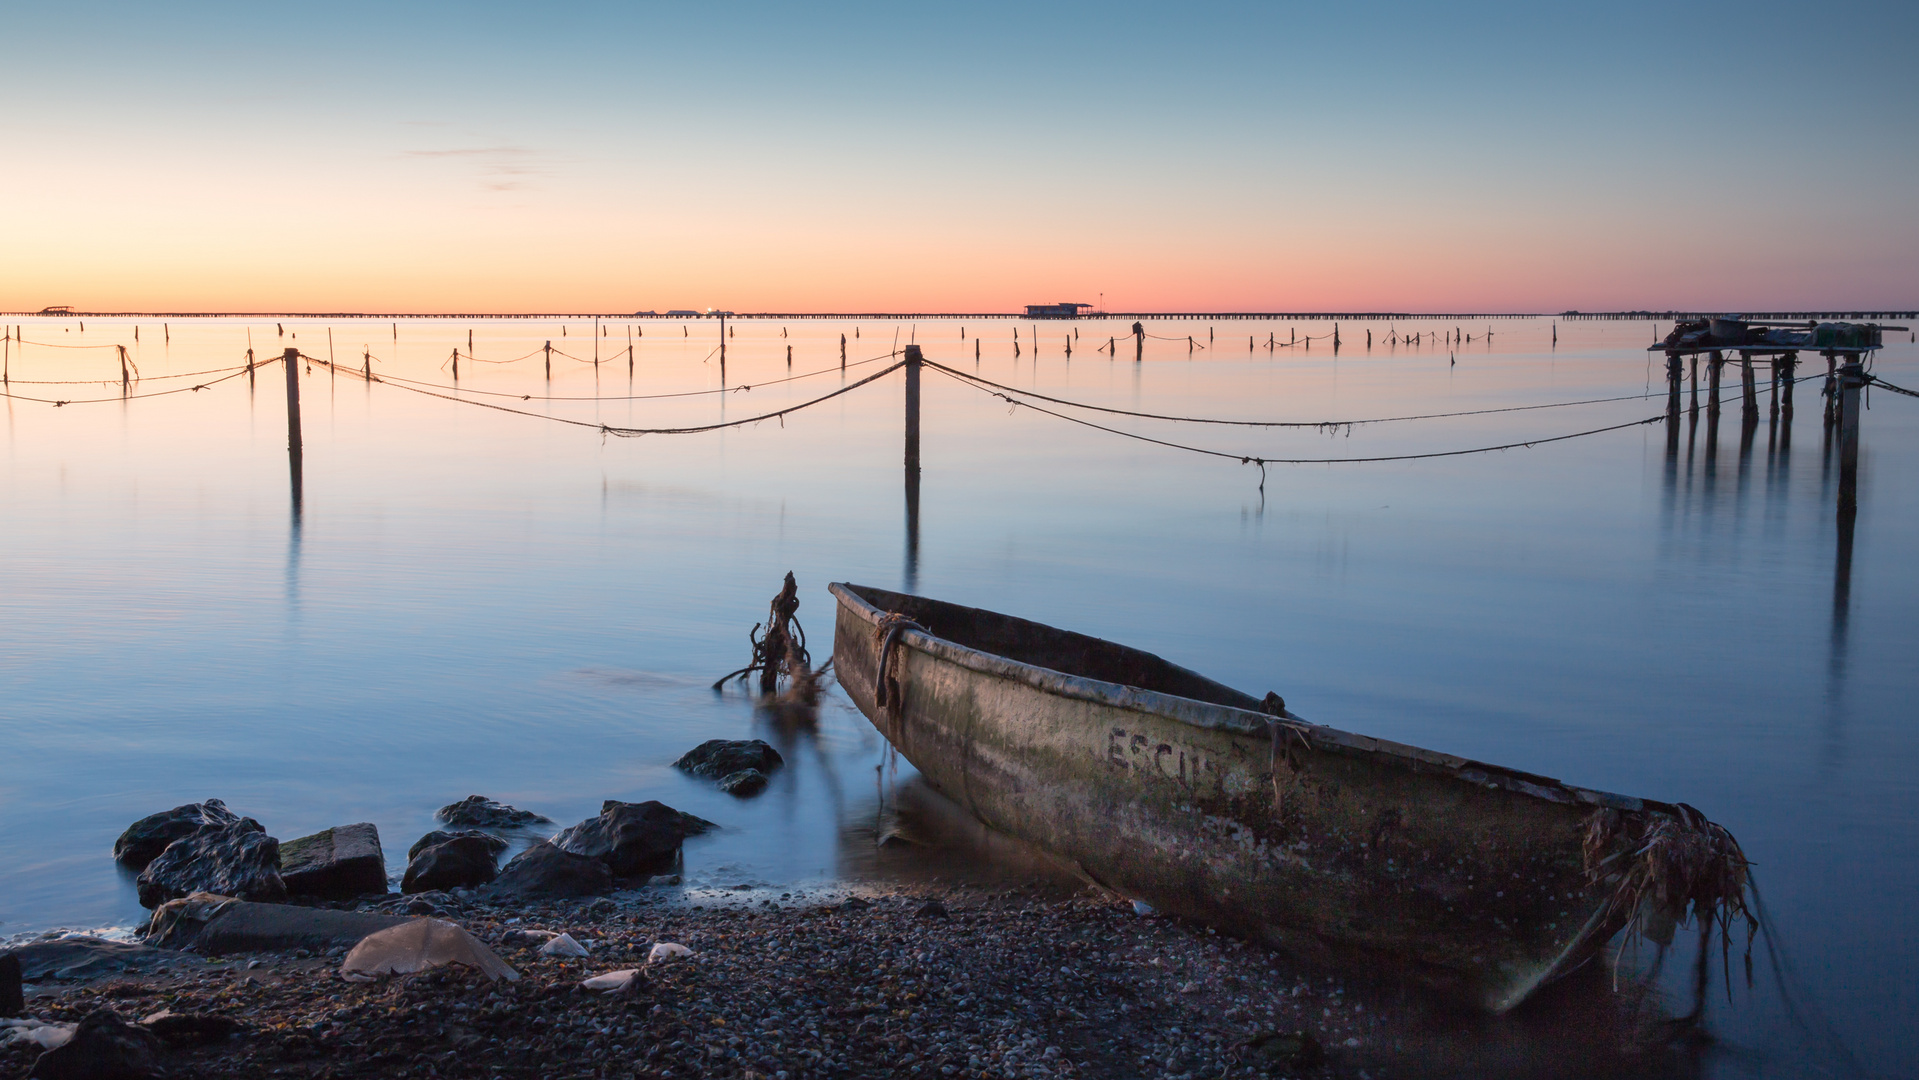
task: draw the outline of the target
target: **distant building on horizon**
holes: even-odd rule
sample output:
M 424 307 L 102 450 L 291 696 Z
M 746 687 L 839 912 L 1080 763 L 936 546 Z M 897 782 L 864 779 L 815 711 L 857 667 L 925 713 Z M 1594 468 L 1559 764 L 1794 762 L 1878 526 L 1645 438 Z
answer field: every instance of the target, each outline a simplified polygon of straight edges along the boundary
M 1053 304 L 1026 304 L 1026 317 L 1031 318 L 1077 318 L 1092 309 L 1093 305 L 1085 303 L 1062 302 Z

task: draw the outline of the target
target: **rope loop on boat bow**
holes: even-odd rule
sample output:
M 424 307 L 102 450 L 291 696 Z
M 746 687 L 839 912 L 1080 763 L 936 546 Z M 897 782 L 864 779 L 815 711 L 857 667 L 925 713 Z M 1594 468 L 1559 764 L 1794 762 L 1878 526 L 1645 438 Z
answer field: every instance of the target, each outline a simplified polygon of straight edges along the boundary
M 889 701 L 887 673 L 889 664 L 899 637 L 905 630 L 917 630 L 927 632 L 926 628 L 902 613 L 890 612 L 882 617 L 876 625 L 874 638 L 879 645 L 874 698 L 876 709 L 884 713 L 898 702 Z

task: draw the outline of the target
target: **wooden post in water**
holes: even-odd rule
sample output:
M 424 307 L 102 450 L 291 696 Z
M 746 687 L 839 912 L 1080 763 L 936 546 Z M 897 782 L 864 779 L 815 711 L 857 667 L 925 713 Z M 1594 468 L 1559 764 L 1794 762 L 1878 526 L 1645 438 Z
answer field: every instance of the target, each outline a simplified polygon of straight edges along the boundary
M 545 360 L 545 380 L 550 383 L 551 377 L 551 359 L 552 349 L 550 339 L 547 339 L 544 346 Z
M 1750 352 L 1741 351 L 1740 355 L 1742 387 L 1742 418 L 1749 422 L 1756 422 L 1758 411 L 1757 407 L 1755 374 Z
M 130 388 L 127 354 L 124 345 L 117 346 L 121 369 L 123 397 L 128 395 Z
M 921 389 L 920 385 L 923 354 L 918 345 L 907 345 L 904 354 L 905 386 L 904 461 L 909 487 L 913 486 L 920 472 L 920 411 Z
M 1793 415 L 1793 390 L 1796 379 L 1797 353 L 1789 352 L 1780 358 L 1776 366 L 1780 383 L 1778 408 L 1783 428 L 1789 438 Z
M 1708 417 L 1716 419 L 1720 412 L 1720 395 L 1722 372 L 1724 357 L 1722 352 L 1715 350 L 1709 354 L 1708 389 Z
M 451 359 L 453 381 L 457 384 L 459 380 L 459 374 L 458 365 L 459 353 L 457 347 L 452 350 Z
M 296 520 L 301 516 L 303 500 L 303 451 L 299 391 L 299 356 L 297 348 L 286 348 L 283 353 L 283 364 L 286 375 L 288 442 L 292 510 Z
M 1839 404 L 1838 387 L 1836 375 L 1836 359 L 1834 353 L 1828 352 L 1824 354 L 1827 363 L 1827 371 L 1823 387 L 1824 405 L 1824 413 L 1823 422 L 1825 428 L 1829 434 L 1836 421 Z
M 847 360 L 847 341 L 846 336 L 843 332 L 840 336 L 840 359 L 842 372 L 845 371 Z
M 1133 325 L 1132 329 L 1136 340 L 1136 363 L 1143 361 L 1143 344 L 1145 336 L 1142 323 L 1136 321 Z
M 1865 381 L 1860 358 L 1856 354 L 1849 357 L 1839 372 L 1841 400 L 1840 434 L 1840 478 L 1839 509 L 1842 514 L 1849 516 L 1856 511 L 1856 491 L 1860 412 L 1860 393 Z
M 919 549 L 920 469 L 920 378 L 923 359 L 921 348 L 910 343 L 905 350 L 906 392 L 904 486 L 906 525 L 904 588 L 909 593 L 917 590 L 917 568 Z

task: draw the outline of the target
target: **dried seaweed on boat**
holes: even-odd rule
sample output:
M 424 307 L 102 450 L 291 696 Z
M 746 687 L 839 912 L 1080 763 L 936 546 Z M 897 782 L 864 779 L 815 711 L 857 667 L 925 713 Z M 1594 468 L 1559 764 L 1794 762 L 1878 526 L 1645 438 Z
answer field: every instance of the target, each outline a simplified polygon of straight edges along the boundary
M 1752 980 L 1752 946 L 1761 924 L 1754 908 L 1750 864 L 1731 832 L 1682 802 L 1670 812 L 1598 810 L 1589 818 L 1583 844 L 1587 878 L 1596 886 L 1611 888 L 1601 922 L 1622 925 L 1628 936 L 1620 948 L 1638 936 L 1655 943 L 1661 963 L 1677 929 L 1696 926 L 1701 934 L 1695 998 L 1702 1005 L 1711 936 L 1715 930 L 1720 934 L 1722 963 L 1729 968 L 1732 932 L 1735 921 L 1746 922 L 1745 968 L 1748 985 Z

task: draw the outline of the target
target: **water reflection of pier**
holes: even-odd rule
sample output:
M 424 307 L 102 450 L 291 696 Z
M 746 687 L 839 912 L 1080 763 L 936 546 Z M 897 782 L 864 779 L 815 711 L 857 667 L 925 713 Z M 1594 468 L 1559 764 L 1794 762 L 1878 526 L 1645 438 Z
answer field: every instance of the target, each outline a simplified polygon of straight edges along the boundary
M 1770 373 L 1766 484 L 1769 493 L 1785 482 L 1791 447 L 1795 385 L 1820 377 L 1797 375 L 1801 352 L 1813 352 L 1827 360 L 1822 389 L 1822 471 L 1829 482 L 1836 449 L 1838 464 L 1830 662 L 1836 677 L 1844 668 L 1849 619 L 1853 538 L 1857 512 L 1858 457 L 1863 388 L 1868 384 L 1863 362 L 1881 344 L 1881 331 L 1907 328 L 1852 324 L 1788 323 L 1716 318 L 1678 324 L 1664 341 L 1649 347 L 1667 357 L 1666 482 L 1668 503 L 1676 497 L 1682 432 L 1687 491 L 1691 490 L 1701 411 L 1700 359 L 1706 360 L 1705 440 L 1702 474 L 1703 495 L 1710 502 L 1717 486 L 1719 430 L 1725 367 L 1736 354 L 1740 377 L 1740 427 L 1736 486 L 1742 504 L 1747 491 L 1760 414 L 1756 366 L 1764 364 Z

